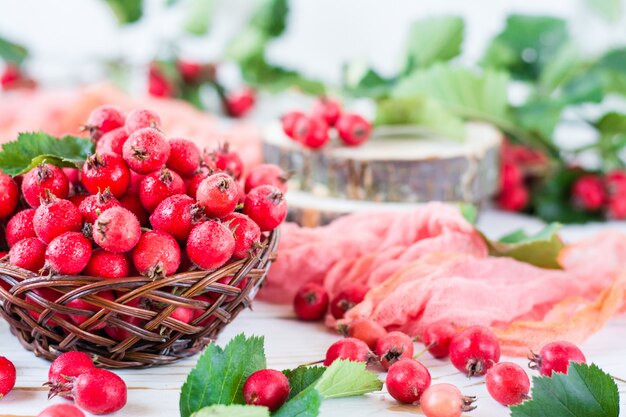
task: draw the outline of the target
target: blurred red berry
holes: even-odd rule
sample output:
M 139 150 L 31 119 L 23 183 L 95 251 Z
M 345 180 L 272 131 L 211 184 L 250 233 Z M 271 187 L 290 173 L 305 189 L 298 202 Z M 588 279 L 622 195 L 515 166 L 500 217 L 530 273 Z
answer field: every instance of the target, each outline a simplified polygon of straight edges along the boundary
M 576 204 L 588 211 L 597 211 L 603 207 L 607 200 L 607 193 L 603 182 L 600 176 L 592 174 L 588 174 L 580 177 L 575 182 L 572 188 L 572 196 Z
M 314 104 L 311 113 L 313 117 L 318 117 L 324 119 L 329 126 L 334 126 L 337 121 L 341 115 L 342 109 L 341 104 L 336 100 L 331 98 L 325 97 L 320 97 Z
M 227 94 L 224 105 L 225 109 L 229 116 L 237 118 L 242 117 L 252 109 L 255 103 L 255 91 L 249 88 L 243 88 L 243 89 L 234 91 Z
M 501 168 L 500 189 L 503 190 L 523 184 L 523 175 L 522 171 L 518 165 L 509 161 L 504 161 Z
M 529 201 L 529 193 L 526 187 L 522 185 L 518 185 L 510 188 L 503 189 L 497 199 L 498 204 L 503 210 L 510 211 L 522 211 L 527 205 Z
M 282 129 L 287 136 L 294 139 L 294 133 L 296 125 L 299 119 L 307 117 L 302 112 L 298 111 L 292 111 L 283 115 L 281 118 Z
M 164 73 L 159 69 L 157 65 L 153 64 L 149 68 L 148 86 L 148 90 L 149 94 L 155 97 L 174 97 L 174 88 L 172 84 L 166 77 Z
M 623 195 L 617 196 L 617 195 L 610 198 L 607 205 L 607 216 L 612 219 L 621 220 L 626 219 L 626 194 L 621 194 Z
M 303 117 L 298 119 L 295 125 L 293 136 L 294 140 L 311 149 L 317 149 L 323 147 L 329 141 L 328 126 L 324 119 L 318 118 Z
M 605 182 L 606 187 L 610 195 L 622 194 L 626 194 L 626 171 L 619 170 L 615 170 L 610 172 L 606 175 Z
M 0 77 L 0 86 L 5 90 L 11 90 L 21 88 L 32 88 L 36 87 L 36 82 L 32 79 L 24 74 L 21 69 L 16 64 L 8 63 L 5 68 Z
M 199 81 L 201 77 L 202 70 L 202 66 L 199 62 L 184 60 L 177 60 L 177 67 L 180 74 L 184 81 L 188 83 L 195 83 Z

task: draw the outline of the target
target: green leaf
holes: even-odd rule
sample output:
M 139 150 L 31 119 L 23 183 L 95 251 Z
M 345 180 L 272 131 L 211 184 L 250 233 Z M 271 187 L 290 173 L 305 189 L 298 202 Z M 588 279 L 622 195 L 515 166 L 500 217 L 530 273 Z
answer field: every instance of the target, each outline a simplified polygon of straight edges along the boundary
M 138 21 L 143 16 L 143 0 L 105 0 L 113 12 L 117 19 L 119 24 L 122 25 L 133 23 Z
M 275 417 L 315 417 L 319 415 L 319 410 L 323 399 L 320 393 L 316 390 L 314 386 L 309 386 L 309 387 L 292 398 L 288 401 L 278 410 L 272 415 Z
M 188 5 L 184 26 L 184 29 L 189 33 L 196 36 L 202 36 L 208 33 L 211 23 L 215 8 L 216 2 L 215 0 L 191 0 Z
M 544 68 L 554 57 L 557 53 L 570 38 L 565 20 L 558 18 L 543 16 L 510 15 L 507 19 L 505 29 L 492 40 L 481 62 L 482 66 L 508 70 L 514 78 L 522 80 L 538 80 Z
M 602 159 L 605 171 L 623 167 L 623 162 L 620 158 L 620 151 L 626 147 L 626 114 L 611 112 L 606 114 L 593 124 L 599 132 L 599 139 L 597 145 L 597 149 Z
M 378 378 L 377 374 L 367 370 L 365 362 L 357 362 L 341 360 L 337 360 L 330 365 L 316 384 L 315 387 L 325 399 L 357 396 L 380 390 L 383 384 Z
M 93 153 L 95 145 L 90 140 L 73 136 L 65 136 L 59 139 L 45 133 L 20 133 L 16 141 L 3 144 L 0 153 L 0 170 L 10 175 L 18 175 L 28 171 L 44 161 L 48 163 L 62 167 L 76 167 Z
M 623 15 L 623 8 L 621 0 L 584 0 L 588 7 L 595 12 L 600 16 L 606 20 L 612 23 L 618 22 Z
M 322 375 L 326 371 L 326 367 L 299 367 L 291 370 L 284 370 L 283 373 L 289 379 L 290 393 L 289 399 L 294 397 L 317 381 Z
M 552 140 L 554 130 L 560 120 L 564 105 L 558 101 L 550 99 L 538 99 L 531 100 L 518 107 L 513 107 L 513 113 L 517 125 L 527 131 L 539 135 L 549 141 Z
M 580 417 L 619 417 L 619 398 L 618 387 L 610 376 L 595 365 L 571 363 L 566 374 L 554 373 L 552 377 L 533 377 L 532 399 L 511 408 L 511 417 L 552 417 L 557 416 Z
M 362 61 L 355 61 L 344 66 L 343 71 L 343 85 L 346 91 L 354 96 L 361 97 L 381 98 L 388 95 L 394 80 L 386 79 L 377 72 Z
M 266 407 L 242 405 L 215 405 L 213 406 L 206 407 L 192 414 L 191 417 L 269 417 L 270 415 L 269 411 Z
M 269 38 L 274 38 L 280 36 L 284 31 L 286 27 L 286 23 L 289 12 L 288 0 L 262 0 L 252 17 L 249 23 L 249 26 L 254 27 Z
M 464 218 L 471 224 L 476 224 L 478 216 L 478 209 L 476 205 L 469 203 L 459 203 L 459 210 Z
M 572 40 L 560 47 L 552 59 L 547 62 L 539 77 L 538 87 L 542 95 L 548 95 L 566 83 L 576 75 L 582 65 L 578 48 Z
M 264 354 L 264 338 L 254 336 L 247 338 L 241 334 L 232 339 L 224 349 L 213 343 L 209 345 L 199 359 L 195 368 L 190 372 L 182 389 L 180 400 L 180 407 L 181 417 L 189 417 L 194 412 L 211 405 L 220 404 L 228 405 L 233 404 L 244 404 L 242 389 L 244 382 L 250 374 L 267 366 Z
M 406 59 L 404 72 L 408 73 L 417 68 L 424 68 L 429 66 L 436 62 L 447 61 L 459 55 L 460 53 L 464 35 L 464 22 L 461 17 L 453 16 L 442 16 L 440 17 L 430 17 L 416 21 L 411 25 L 406 48 Z
M 18 44 L 9 41 L 0 37 L 0 57 L 5 61 L 13 63 L 19 65 L 25 60 L 28 55 L 28 52 L 26 48 Z
M 517 231 L 503 237 L 497 241 L 487 241 L 492 256 L 509 257 L 543 268 L 560 269 L 557 258 L 564 245 L 558 235 L 561 225 L 556 222 L 547 226 L 537 234 L 530 236 L 522 231 Z
M 399 82 L 392 91 L 392 96 L 397 98 L 423 95 L 438 102 L 449 112 L 460 117 L 490 121 L 496 119 L 505 121 L 508 117 L 508 100 L 507 95 L 509 79 L 505 72 L 494 70 L 486 70 L 482 72 L 476 72 L 469 69 L 442 64 L 437 64 L 427 69 L 416 71 Z
M 461 118 L 451 114 L 438 102 L 420 95 L 411 97 L 381 99 L 378 103 L 375 121 L 375 125 L 417 125 L 433 133 L 442 135 L 448 138 L 461 141 L 465 138 L 465 126 Z

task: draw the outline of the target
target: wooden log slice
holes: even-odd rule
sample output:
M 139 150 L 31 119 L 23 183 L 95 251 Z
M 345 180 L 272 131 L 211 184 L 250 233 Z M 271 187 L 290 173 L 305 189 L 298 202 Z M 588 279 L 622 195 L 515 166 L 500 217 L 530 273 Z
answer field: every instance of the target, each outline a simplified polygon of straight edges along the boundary
M 414 127 L 393 126 L 378 128 L 370 141 L 359 147 L 340 146 L 337 141 L 320 151 L 310 150 L 291 140 L 283 133 L 279 123 L 275 123 L 268 128 L 264 137 L 264 155 L 266 162 L 276 164 L 293 174 L 289 184 L 290 190 L 306 192 L 314 196 L 377 202 L 417 202 L 438 201 L 479 203 L 489 198 L 498 190 L 499 158 L 502 134 L 490 125 L 479 123 L 467 123 L 467 139 L 461 143 L 440 137 L 428 136 Z

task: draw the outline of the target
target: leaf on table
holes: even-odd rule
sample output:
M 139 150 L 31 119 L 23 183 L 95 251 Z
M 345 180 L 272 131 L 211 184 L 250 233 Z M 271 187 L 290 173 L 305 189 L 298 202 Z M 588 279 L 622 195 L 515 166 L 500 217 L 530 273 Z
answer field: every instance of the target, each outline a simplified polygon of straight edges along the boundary
M 186 7 L 188 7 L 184 24 L 184 29 L 189 33 L 196 36 L 202 36 L 208 33 L 213 17 L 216 4 L 216 0 L 191 0 Z
M 559 18 L 545 16 L 511 15 L 507 19 L 505 29 L 493 39 L 487 49 L 481 63 L 485 67 L 489 67 L 507 70 L 512 74 L 513 78 L 524 80 L 538 80 L 545 67 L 554 57 L 564 44 L 569 40 L 569 36 L 566 21 Z
M 138 21 L 143 16 L 143 0 L 105 0 L 115 15 L 119 24 L 122 25 L 133 23 Z
M 211 342 L 199 359 L 195 368 L 190 372 L 182 389 L 180 400 L 180 407 L 181 417 L 189 417 L 193 413 L 205 407 L 217 404 L 229 405 L 234 404 L 244 404 L 242 388 L 248 376 L 257 371 L 266 368 L 266 362 L 264 352 L 264 341 L 263 337 L 252 336 L 248 338 L 241 334 L 232 339 L 224 349 Z
M 393 89 L 392 98 L 401 98 L 422 95 L 436 101 L 448 112 L 459 117 L 492 122 L 505 121 L 509 119 L 508 88 L 509 80 L 507 72 L 489 69 L 479 72 L 464 68 L 441 64 L 437 64 L 427 69 L 416 71 L 399 82 Z
M 19 65 L 25 60 L 28 55 L 28 50 L 23 46 L 7 40 L 0 37 L 0 57 L 5 61 L 13 63 Z
M 215 405 L 213 406 L 206 407 L 192 414 L 191 417 L 269 417 L 270 415 L 269 411 L 266 407 L 243 405 Z
M 74 136 L 65 136 L 59 139 L 42 132 L 19 133 L 17 140 L 3 144 L 0 153 L 0 170 L 10 175 L 18 175 L 26 172 L 43 162 L 63 167 L 76 167 L 93 153 L 95 145 L 90 140 Z
M 289 379 L 290 392 L 289 399 L 294 397 L 317 381 L 322 375 L 326 371 L 325 367 L 315 366 L 317 367 L 300 367 L 290 370 L 285 370 L 281 372 Z
M 532 399 L 511 408 L 511 417 L 549 417 L 558 416 L 581 417 L 619 417 L 619 395 L 617 386 L 611 377 L 594 364 L 589 365 L 573 363 L 568 367 L 568 374 L 554 373 L 552 377 L 533 377 Z
M 366 63 L 362 61 L 354 61 L 344 66 L 343 71 L 343 86 L 346 91 L 355 96 L 363 97 L 380 98 L 384 97 L 388 95 L 393 84 L 393 80 L 387 79 L 383 77 Z
M 517 231 L 503 237 L 496 241 L 487 240 L 491 256 L 509 257 L 543 268 L 559 269 L 560 266 L 557 260 L 559 254 L 564 246 L 564 244 L 558 235 L 561 225 L 557 223 L 552 223 L 536 234 L 530 236 L 523 231 Z
M 319 411 L 323 398 L 317 389 L 311 385 L 289 400 L 278 410 L 272 414 L 275 417 L 315 417 L 319 415 Z
M 464 35 L 464 22 L 462 18 L 457 16 L 442 16 L 438 17 L 431 17 L 415 21 L 411 24 L 406 46 L 406 53 L 404 74 L 407 74 L 417 68 L 425 68 L 437 62 L 447 61 L 459 55 L 460 54 Z
M 433 133 L 441 135 L 454 140 L 462 141 L 465 137 L 465 126 L 461 118 L 451 114 L 437 102 L 424 96 L 412 96 L 414 97 L 390 98 L 383 99 L 378 102 L 376 115 L 374 123 L 378 126 L 385 125 L 417 125 Z
M 378 378 L 377 374 L 367 370 L 365 362 L 357 362 L 341 360 L 336 360 L 327 369 L 315 385 L 315 387 L 324 399 L 338 398 L 363 395 L 364 394 L 380 390 L 383 384 Z

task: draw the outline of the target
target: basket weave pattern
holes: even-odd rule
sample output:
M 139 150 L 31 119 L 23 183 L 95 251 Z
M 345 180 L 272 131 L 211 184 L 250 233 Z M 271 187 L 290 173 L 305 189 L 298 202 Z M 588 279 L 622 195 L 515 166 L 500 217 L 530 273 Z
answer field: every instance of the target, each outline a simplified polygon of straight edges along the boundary
M 274 258 L 279 237 L 279 230 L 271 232 L 263 247 L 253 256 L 230 263 L 213 272 L 199 271 L 180 273 L 153 281 L 145 277 L 108 279 L 80 276 L 40 276 L 0 261 L 0 283 L 11 290 L 0 287 L 0 314 L 9 323 L 11 331 L 25 348 L 46 359 L 53 360 L 65 351 L 78 350 L 94 355 L 97 365 L 112 368 L 139 368 L 171 363 L 201 351 L 229 323 L 245 308 L 249 307 L 253 298 L 264 282 L 270 266 Z M 176 307 L 187 307 L 203 313 L 188 324 L 170 317 Z M 131 336 L 122 341 L 114 340 L 101 330 L 105 325 L 129 332 Z M 66 306 L 67 301 L 81 299 L 102 309 L 96 312 Z M 60 293 L 55 303 L 44 299 L 31 290 L 45 288 Z M 118 298 L 112 301 L 99 297 L 96 293 L 113 289 Z M 81 326 L 68 319 L 67 314 L 89 317 Z M 215 301 L 209 302 L 192 299 L 202 293 Z M 138 299 L 143 301 L 137 308 L 126 304 Z M 227 283 L 217 282 L 231 276 Z M 130 316 L 141 320 L 127 320 Z M 141 322 L 140 326 L 128 321 Z

